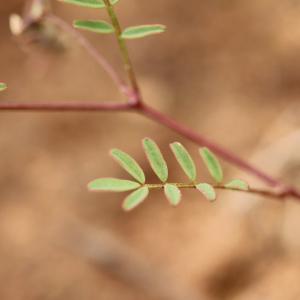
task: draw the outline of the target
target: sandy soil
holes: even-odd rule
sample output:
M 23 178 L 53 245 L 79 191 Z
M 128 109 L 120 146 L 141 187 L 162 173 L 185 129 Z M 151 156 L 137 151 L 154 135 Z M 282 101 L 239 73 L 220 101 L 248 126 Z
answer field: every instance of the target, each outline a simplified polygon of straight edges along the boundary
M 140 140 L 147 135 L 154 138 L 161 146 L 169 164 L 172 178 L 184 179 L 171 154 L 167 144 L 175 140 L 183 142 L 197 159 L 200 177 L 207 180 L 207 174 L 197 154 L 197 147 L 174 133 L 135 114 L 89 113 L 0 113 L 0 299 L 11 300 L 50 300 L 171 299 L 252 300 L 257 299 L 300 300 L 299 225 L 300 205 L 291 201 L 283 203 L 235 193 L 221 193 L 217 202 L 211 204 L 194 191 L 185 191 L 183 203 L 176 209 L 171 208 L 159 191 L 153 195 L 140 207 L 128 215 L 120 209 L 122 196 L 114 194 L 92 194 L 87 191 L 86 184 L 92 179 L 103 176 L 127 177 L 125 173 L 108 157 L 109 148 L 118 147 L 132 154 L 146 170 L 149 181 L 155 180 L 142 151 Z M 153 1 L 121 0 L 117 9 L 124 26 L 155 22 L 166 24 L 169 30 L 161 36 L 130 42 L 130 48 L 145 100 L 170 115 L 255 163 L 268 172 L 299 186 L 300 174 L 300 102 L 300 59 L 300 4 L 296 1 L 255 0 L 251 1 L 193 0 L 188 2 L 176 0 Z M 104 73 L 69 36 L 59 31 L 49 40 L 44 38 L 30 44 L 25 42 L 29 36 L 15 40 L 9 32 L 8 18 L 11 13 L 21 12 L 24 1 L 18 0 L 0 2 L 0 79 L 8 83 L 10 89 L 0 95 L 0 101 L 35 101 L 124 100 Z M 85 34 L 121 72 L 119 55 L 113 37 Z M 96 18 L 99 13 L 66 5 L 53 1 L 53 11 L 69 22 L 76 18 Z M 252 186 L 260 186 L 257 180 L 224 163 L 227 179 L 237 176 L 247 179 Z M 64 46 L 57 49 L 57 41 Z

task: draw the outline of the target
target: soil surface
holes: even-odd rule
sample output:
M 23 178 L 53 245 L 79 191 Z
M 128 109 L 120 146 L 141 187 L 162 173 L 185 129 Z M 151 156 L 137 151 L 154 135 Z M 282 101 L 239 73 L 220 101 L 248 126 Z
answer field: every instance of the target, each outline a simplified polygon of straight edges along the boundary
M 109 149 L 117 147 L 133 155 L 144 168 L 149 182 L 157 182 L 141 148 L 141 139 L 148 135 L 159 143 L 168 163 L 172 180 L 184 180 L 184 175 L 175 161 L 168 145 L 172 141 L 181 141 L 195 157 L 200 179 L 210 180 L 198 154 L 198 147 L 175 133 L 136 114 L 110 113 L 59 113 L 1 112 L 0 124 L 0 299 L 11 300 L 195 300 L 252 300 L 256 299 L 289 300 L 300 299 L 300 272 L 299 253 L 300 204 L 293 201 L 279 202 L 238 193 L 220 192 L 217 202 L 209 203 L 195 191 L 185 191 L 182 203 L 175 209 L 169 206 L 161 192 L 155 192 L 139 207 L 131 213 L 124 213 L 120 206 L 125 195 L 89 193 L 85 185 L 96 177 L 128 177 L 108 155 Z M 121 0 L 116 8 L 123 26 L 153 23 L 164 23 L 168 29 L 165 34 L 128 42 L 132 58 L 145 101 L 252 162 L 269 173 L 300 187 L 300 59 L 300 5 L 297 1 L 261 0 L 244 1 L 206 0 L 169 0 L 159 1 Z M 108 77 L 70 36 L 51 26 L 42 32 L 29 32 L 15 39 L 9 32 L 8 19 L 12 13 L 21 13 L 25 1 L 11 0 L 0 3 L 0 80 L 8 83 L 9 89 L 0 95 L 0 102 L 59 101 L 124 101 Z M 121 62 L 114 37 L 83 33 L 122 74 Z M 78 18 L 107 18 L 105 12 L 83 9 L 54 1 L 51 10 L 69 23 Z M 254 187 L 262 185 L 256 179 L 223 162 L 226 179 L 241 177 Z

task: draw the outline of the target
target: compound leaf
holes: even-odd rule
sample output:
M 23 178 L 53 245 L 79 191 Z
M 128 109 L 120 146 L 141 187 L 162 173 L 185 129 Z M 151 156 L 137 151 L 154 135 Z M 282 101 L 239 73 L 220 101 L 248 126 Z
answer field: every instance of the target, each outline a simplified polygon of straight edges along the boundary
M 133 209 L 143 202 L 147 197 L 149 193 L 149 188 L 146 186 L 144 186 L 133 192 L 125 198 L 124 202 L 123 203 L 123 208 L 125 211 L 129 211 Z
M 231 181 L 226 184 L 225 185 L 226 188 L 231 189 L 242 190 L 246 191 L 249 190 L 249 184 L 244 181 L 239 179 L 235 179 Z
M 4 83 L 0 82 L 0 91 L 5 91 L 3 90 L 7 89 L 7 85 Z
M 140 185 L 138 182 L 120 179 L 112 178 L 102 178 L 91 181 L 88 185 L 89 190 L 94 191 L 106 191 L 119 192 L 128 191 L 136 189 L 140 187 Z
M 142 169 L 139 165 L 131 156 L 124 152 L 118 149 L 112 149 L 110 153 L 113 158 L 134 178 L 138 181 L 143 184 L 145 183 L 145 175 Z
M 181 192 L 179 188 L 175 185 L 171 184 L 165 184 L 164 187 L 164 191 L 165 195 L 170 203 L 172 205 L 176 206 L 180 203 L 181 199 Z
M 216 156 L 207 148 L 200 148 L 199 151 L 202 158 L 209 172 L 213 178 L 217 183 L 221 183 L 223 179 L 223 171 L 221 166 Z
M 144 138 L 146 139 L 143 139 L 143 145 L 146 155 L 153 170 L 158 177 L 162 182 L 165 182 L 168 178 L 168 168 L 166 163 L 159 148 L 156 143 L 152 140 L 148 138 Z
M 103 0 L 59 0 L 59 1 L 84 7 L 89 8 L 105 8 L 105 4 Z M 110 2 L 112 5 L 116 4 L 119 0 L 110 0 Z
M 73 22 L 73 26 L 78 29 L 81 29 L 97 33 L 107 34 L 115 32 L 114 31 L 114 29 L 112 25 L 104 21 L 90 20 L 76 20 Z
M 212 185 L 211 185 L 207 183 L 199 183 L 201 184 L 197 184 L 196 187 L 209 201 L 215 201 L 216 199 L 216 194 L 215 190 Z
M 183 145 L 178 142 L 173 142 L 175 143 L 170 144 L 171 149 L 173 152 L 178 162 L 184 171 L 185 173 L 191 181 L 195 181 L 197 175 L 195 163 L 190 155 Z
M 153 24 L 155 25 L 140 25 L 138 26 L 128 27 L 122 32 L 121 37 L 125 39 L 131 39 L 142 38 L 147 36 L 164 32 L 166 30 L 166 26 L 158 24 Z

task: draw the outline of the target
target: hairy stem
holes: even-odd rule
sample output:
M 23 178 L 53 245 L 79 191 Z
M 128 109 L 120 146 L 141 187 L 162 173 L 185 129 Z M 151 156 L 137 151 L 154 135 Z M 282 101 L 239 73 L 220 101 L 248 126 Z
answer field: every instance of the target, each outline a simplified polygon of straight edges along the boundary
M 112 5 L 111 4 L 109 0 L 104 0 L 104 2 L 106 6 L 108 14 L 111 20 L 113 26 L 115 30 L 115 34 L 117 39 L 121 54 L 124 65 L 124 68 L 128 76 L 132 90 L 128 100 L 131 102 L 135 103 L 139 103 L 142 101 L 139 86 L 136 77 L 132 62 L 130 58 L 128 49 L 125 41 L 122 37 L 121 35 L 122 33 L 122 29 L 120 23 Z

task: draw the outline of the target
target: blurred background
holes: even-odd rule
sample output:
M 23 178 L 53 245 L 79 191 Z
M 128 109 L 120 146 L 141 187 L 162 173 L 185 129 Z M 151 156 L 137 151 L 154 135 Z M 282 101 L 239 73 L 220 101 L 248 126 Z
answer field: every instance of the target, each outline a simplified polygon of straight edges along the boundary
M 144 156 L 140 140 L 146 136 L 154 138 L 160 145 L 170 167 L 172 180 L 185 180 L 167 145 L 173 141 L 181 141 L 196 158 L 199 176 L 204 180 L 210 180 L 197 154 L 197 146 L 168 130 L 138 115 L 117 113 L 17 113 L 1 112 L 0 125 L 0 299 L 11 300 L 111 300 L 115 299 L 130 300 L 202 300 L 300 299 L 300 230 L 300 205 L 292 201 L 282 202 L 231 192 L 221 192 L 217 201 L 211 205 L 196 191 L 184 191 L 183 202 L 175 209 L 169 206 L 161 192 L 154 192 L 145 203 L 129 214 L 121 210 L 123 195 L 89 193 L 85 185 L 94 178 L 106 176 L 127 178 L 126 173 L 107 155 L 110 148 L 117 147 L 133 155 L 146 171 L 149 182 L 156 180 Z M 300 2 L 292 0 L 281 1 L 275 0 L 230 1 L 218 0 L 185 1 L 175 0 L 154 1 L 121 0 L 116 9 L 124 26 L 152 23 L 164 23 L 168 29 L 165 34 L 128 43 L 144 97 L 148 103 L 237 153 L 269 173 L 299 187 L 300 177 Z M 0 79 L 8 84 L 9 89 L 0 95 L 0 101 L 124 101 L 107 76 L 69 35 L 49 25 L 42 33 L 34 30 L 17 37 L 11 36 L 8 20 L 12 13 L 22 14 L 25 0 L 2 0 L 0 6 Z M 52 1 L 52 11 L 70 24 L 74 18 L 107 18 L 106 13 Z M 114 37 L 83 33 L 122 73 L 121 62 Z M 261 186 L 258 181 L 224 162 L 226 178 L 241 177 L 257 188 Z

